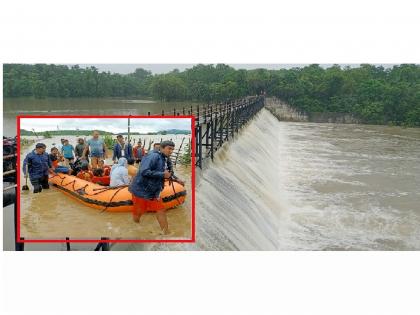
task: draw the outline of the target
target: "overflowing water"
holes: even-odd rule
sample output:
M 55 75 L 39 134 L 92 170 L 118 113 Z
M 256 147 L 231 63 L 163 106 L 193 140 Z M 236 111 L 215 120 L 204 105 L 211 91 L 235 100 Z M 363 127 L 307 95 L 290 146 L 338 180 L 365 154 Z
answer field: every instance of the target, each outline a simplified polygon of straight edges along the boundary
M 420 129 L 403 129 L 398 127 L 280 122 L 264 109 L 241 133 L 235 140 L 218 152 L 216 160 L 203 173 L 196 189 L 197 241 L 195 245 L 153 245 L 153 249 L 263 250 L 420 250 Z

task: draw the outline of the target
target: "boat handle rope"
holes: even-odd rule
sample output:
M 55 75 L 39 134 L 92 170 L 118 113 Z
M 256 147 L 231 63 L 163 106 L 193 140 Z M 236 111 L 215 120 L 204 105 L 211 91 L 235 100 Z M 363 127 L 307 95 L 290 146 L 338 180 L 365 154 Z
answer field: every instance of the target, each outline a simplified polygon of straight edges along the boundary
M 114 195 L 118 192 L 123 188 L 128 187 L 128 185 L 122 185 L 124 186 L 112 187 L 106 187 L 93 189 L 94 191 L 98 191 L 96 193 L 90 194 L 86 192 L 84 194 L 88 196 L 94 196 L 109 190 L 119 189 L 118 190 Z M 58 176 L 61 180 L 60 186 L 64 187 L 68 185 L 73 184 L 72 189 L 73 187 L 73 191 L 81 190 L 82 189 L 83 189 L 90 185 L 88 184 L 80 188 L 76 189 L 75 188 L 75 184 L 76 180 L 74 180 L 68 183 L 64 184 L 63 183 L 66 178 L 67 177 L 62 177 L 57 174 L 51 177 L 52 178 Z M 112 197 L 111 199 L 110 203 L 112 201 Z
M 183 204 L 179 201 L 174 185 L 174 181 L 171 177 L 169 180 L 169 184 L 172 186 L 175 198 L 177 200 L 178 204 L 179 205 Z
M 110 205 L 113 199 L 117 194 L 119 192 L 123 189 L 127 187 L 127 185 L 125 185 L 118 187 L 118 188 L 113 195 L 107 205 L 100 213 L 102 213 L 107 210 L 107 209 Z

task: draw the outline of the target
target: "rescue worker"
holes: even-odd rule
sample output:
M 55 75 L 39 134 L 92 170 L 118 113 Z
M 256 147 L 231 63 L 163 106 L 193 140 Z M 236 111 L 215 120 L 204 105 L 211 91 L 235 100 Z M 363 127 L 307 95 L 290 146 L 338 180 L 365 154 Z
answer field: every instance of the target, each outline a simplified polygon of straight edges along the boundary
M 141 217 L 146 211 L 151 210 L 156 212 L 156 217 L 162 231 L 162 233 L 166 235 L 170 233 L 166 214 L 160 195 L 164 187 L 164 180 L 171 178 L 171 173 L 166 168 L 166 158 L 170 156 L 174 150 L 175 144 L 171 141 L 163 141 L 160 145 L 160 151 L 152 150 L 143 158 L 140 169 L 129 187 L 129 191 L 132 193 L 133 207 L 133 220 L 138 223 Z
M 26 179 L 29 176 L 30 181 L 34 189 L 33 193 L 38 193 L 42 191 L 42 189 L 49 189 L 48 178 L 48 174 L 53 172 L 52 163 L 48 155 L 45 151 L 46 149 L 46 145 L 42 143 L 37 143 L 34 150 L 27 154 L 23 162 L 23 173 Z

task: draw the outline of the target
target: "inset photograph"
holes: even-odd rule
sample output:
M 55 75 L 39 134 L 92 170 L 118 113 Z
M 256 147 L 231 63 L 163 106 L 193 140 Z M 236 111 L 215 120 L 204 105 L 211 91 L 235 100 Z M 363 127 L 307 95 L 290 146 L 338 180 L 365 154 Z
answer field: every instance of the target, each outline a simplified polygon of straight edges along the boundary
M 193 174 L 191 144 L 192 118 L 170 118 L 131 116 L 127 117 L 119 116 L 74 116 L 70 117 L 62 116 L 21 116 L 17 118 L 18 134 L 18 160 L 19 178 L 18 237 L 25 242 L 48 241 L 97 242 L 103 240 L 113 242 L 150 242 L 157 241 L 190 242 L 194 239 L 193 220 L 192 184 Z

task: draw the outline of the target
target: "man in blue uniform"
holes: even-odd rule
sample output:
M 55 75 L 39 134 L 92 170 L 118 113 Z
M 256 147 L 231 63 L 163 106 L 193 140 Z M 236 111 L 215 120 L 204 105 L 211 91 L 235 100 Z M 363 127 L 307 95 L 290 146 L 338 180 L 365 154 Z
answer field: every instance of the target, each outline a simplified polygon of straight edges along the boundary
M 160 197 L 160 194 L 164 187 L 164 179 L 168 179 L 171 177 L 171 173 L 166 169 L 166 158 L 172 154 L 175 144 L 171 141 L 163 141 L 161 144 L 161 151 L 150 151 L 142 160 L 141 167 L 137 174 L 133 179 L 129 189 L 132 194 L 133 206 L 133 219 L 135 222 L 139 222 L 142 215 L 147 211 L 155 211 L 157 220 L 162 230 L 163 234 L 169 234 L 169 231 L 167 219 L 164 207 Z
M 113 153 L 113 158 L 112 158 L 115 163 L 117 163 L 120 158 L 123 157 L 127 159 L 132 158 L 133 154 L 133 152 L 132 147 L 130 143 L 126 144 L 122 135 L 118 135 L 117 138 L 117 142 L 114 146 Z
M 28 153 L 24 160 L 23 165 L 23 171 L 25 178 L 29 175 L 30 181 L 34 188 L 34 193 L 38 193 L 41 192 L 43 188 L 48 189 L 49 188 L 48 179 L 48 173 L 53 171 L 52 167 L 52 163 L 47 153 L 45 152 L 46 148 L 45 144 L 41 143 L 37 143 L 34 150 L 32 152 Z

